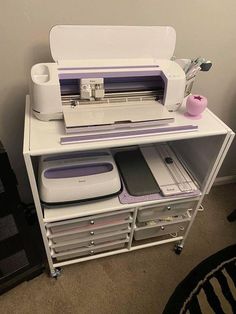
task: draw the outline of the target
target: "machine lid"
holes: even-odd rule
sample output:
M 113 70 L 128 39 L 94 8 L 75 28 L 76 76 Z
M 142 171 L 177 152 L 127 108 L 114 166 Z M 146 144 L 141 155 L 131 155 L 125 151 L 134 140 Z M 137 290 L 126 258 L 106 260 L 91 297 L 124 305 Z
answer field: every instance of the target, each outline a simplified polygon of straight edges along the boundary
M 52 56 L 55 62 L 62 61 L 84 60 L 121 59 L 170 59 L 174 53 L 176 38 L 176 33 L 173 27 L 167 26 L 135 26 L 81 25 L 55 25 L 50 32 L 50 47 Z

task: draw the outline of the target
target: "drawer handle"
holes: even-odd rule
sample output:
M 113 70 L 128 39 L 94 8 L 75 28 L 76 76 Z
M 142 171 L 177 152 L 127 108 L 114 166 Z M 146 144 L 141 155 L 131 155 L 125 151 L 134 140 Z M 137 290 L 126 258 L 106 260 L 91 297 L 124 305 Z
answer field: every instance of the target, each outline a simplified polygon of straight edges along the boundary
M 163 226 L 161 226 L 161 230 L 165 230 L 165 227 Z
M 91 225 L 94 225 L 95 222 L 92 220 L 90 222 Z
M 171 206 L 167 206 L 167 210 L 171 210 Z
M 92 231 L 91 230 L 90 235 L 94 235 L 94 232 Z
M 94 241 L 90 241 L 90 244 L 91 246 L 94 245 Z
M 179 229 L 182 231 L 184 231 L 184 227 L 183 226 L 179 226 Z
M 177 235 L 177 232 L 173 233 L 170 233 L 170 236 L 174 237 L 173 238 L 177 237 L 178 233 Z
M 93 255 L 94 253 L 94 251 L 92 249 L 90 252 L 90 255 Z

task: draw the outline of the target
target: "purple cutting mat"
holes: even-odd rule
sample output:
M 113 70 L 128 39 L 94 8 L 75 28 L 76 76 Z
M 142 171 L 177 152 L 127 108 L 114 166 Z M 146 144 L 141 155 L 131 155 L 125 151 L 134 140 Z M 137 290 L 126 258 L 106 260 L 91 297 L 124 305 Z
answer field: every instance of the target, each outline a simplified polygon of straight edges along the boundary
M 124 183 L 122 179 L 121 181 L 122 187 L 122 191 L 119 195 L 119 200 L 121 204 L 128 204 L 137 203 L 141 202 L 158 200 L 173 199 L 177 197 L 176 195 L 165 197 L 158 193 L 141 196 L 134 196 L 130 195 L 126 188 Z M 198 190 L 195 191 L 190 193 L 185 193 L 177 195 L 179 196 L 181 196 L 181 198 L 185 198 L 194 197 L 200 195 L 200 191 Z

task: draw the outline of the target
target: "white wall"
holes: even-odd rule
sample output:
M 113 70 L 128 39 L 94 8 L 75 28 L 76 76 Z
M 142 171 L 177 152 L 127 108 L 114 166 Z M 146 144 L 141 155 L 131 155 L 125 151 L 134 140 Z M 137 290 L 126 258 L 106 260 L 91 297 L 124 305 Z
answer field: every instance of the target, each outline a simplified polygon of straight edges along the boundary
M 48 43 L 48 31 L 54 24 L 98 24 L 131 25 L 171 25 L 177 30 L 177 43 L 175 56 L 180 57 L 191 57 L 202 56 L 211 59 L 214 65 L 210 73 L 201 73 L 194 87 L 194 91 L 207 96 L 209 100 L 209 107 L 231 127 L 235 129 L 236 123 L 236 112 L 234 105 L 236 101 L 236 64 L 235 60 L 236 40 L 236 2 L 232 0 L 223 1 L 203 0 L 188 1 L 184 0 L 175 1 L 171 0 L 121 0 L 117 1 L 107 0 L 92 1 L 68 0 L 35 1 L 31 0 L 0 0 L 0 58 L 1 72 L 0 95 L 0 137 L 9 153 L 12 164 L 20 184 L 20 190 L 24 198 L 29 199 L 29 192 L 27 178 L 22 156 L 22 145 L 24 106 L 24 99 L 28 89 L 28 78 L 30 69 L 33 64 L 39 62 L 47 62 L 51 60 Z M 235 158 L 236 146 L 235 144 L 221 171 L 221 175 L 231 175 L 236 174 L 236 165 Z

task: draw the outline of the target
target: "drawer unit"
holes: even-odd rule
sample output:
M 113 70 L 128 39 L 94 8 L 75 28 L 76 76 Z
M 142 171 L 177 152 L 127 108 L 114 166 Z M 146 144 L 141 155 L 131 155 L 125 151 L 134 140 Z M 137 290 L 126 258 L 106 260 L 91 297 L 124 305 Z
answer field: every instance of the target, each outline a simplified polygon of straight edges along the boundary
M 130 212 L 121 212 L 123 213 L 116 212 L 112 212 L 112 213 L 104 215 L 96 215 L 92 216 L 69 220 L 52 223 L 48 223 L 46 226 L 47 230 L 48 228 L 52 234 L 63 232 L 76 230 L 80 230 L 83 228 L 91 228 L 105 226 L 110 224 L 114 224 L 123 221 L 128 220 L 130 217 Z
M 140 207 L 138 211 L 137 217 L 137 221 L 140 222 L 146 222 L 146 221 L 159 219 L 165 217 L 173 216 L 182 215 L 186 213 L 188 209 L 192 209 L 195 205 L 196 207 L 197 200 L 191 200 L 193 201 L 179 202 L 171 203 L 153 206 L 144 207 Z
M 184 218 L 186 217 L 184 215 L 182 219 L 177 219 L 176 222 L 167 223 L 163 223 L 161 224 L 160 222 L 156 223 L 155 221 L 150 221 L 146 223 L 138 224 L 135 228 L 134 235 L 134 239 L 137 240 L 141 240 L 149 238 L 167 235 L 169 234 L 173 236 L 177 236 L 179 232 L 183 233 L 186 229 L 188 225 L 191 218 L 188 214 L 188 218 Z
M 91 249 L 95 246 L 100 245 L 104 243 L 122 240 L 126 239 L 130 230 L 126 230 L 122 232 L 118 232 L 108 233 L 108 235 L 104 237 L 104 235 L 91 238 L 84 239 L 80 241 L 76 240 L 58 243 L 58 244 L 49 243 L 49 246 L 57 253 L 64 252 L 69 250 L 73 250 L 79 248 L 91 248 Z
M 54 243 L 58 243 L 73 240 L 82 240 L 91 237 L 91 240 L 100 235 L 106 236 L 108 234 L 112 232 L 120 231 L 129 230 L 131 222 L 132 222 L 132 218 L 131 218 L 126 221 L 124 221 L 114 224 L 107 225 L 106 227 L 88 228 L 81 228 L 81 230 L 78 229 L 65 232 L 63 232 L 55 234 L 51 234 L 49 229 L 47 235 L 50 240 Z
M 128 236 L 125 240 L 110 242 L 106 244 L 94 246 L 93 248 L 85 248 L 58 253 L 56 253 L 52 248 L 51 253 L 52 257 L 56 259 L 58 261 L 62 261 L 71 259 L 76 258 L 90 256 L 101 253 L 109 251 L 111 251 L 124 248 L 129 240 Z

